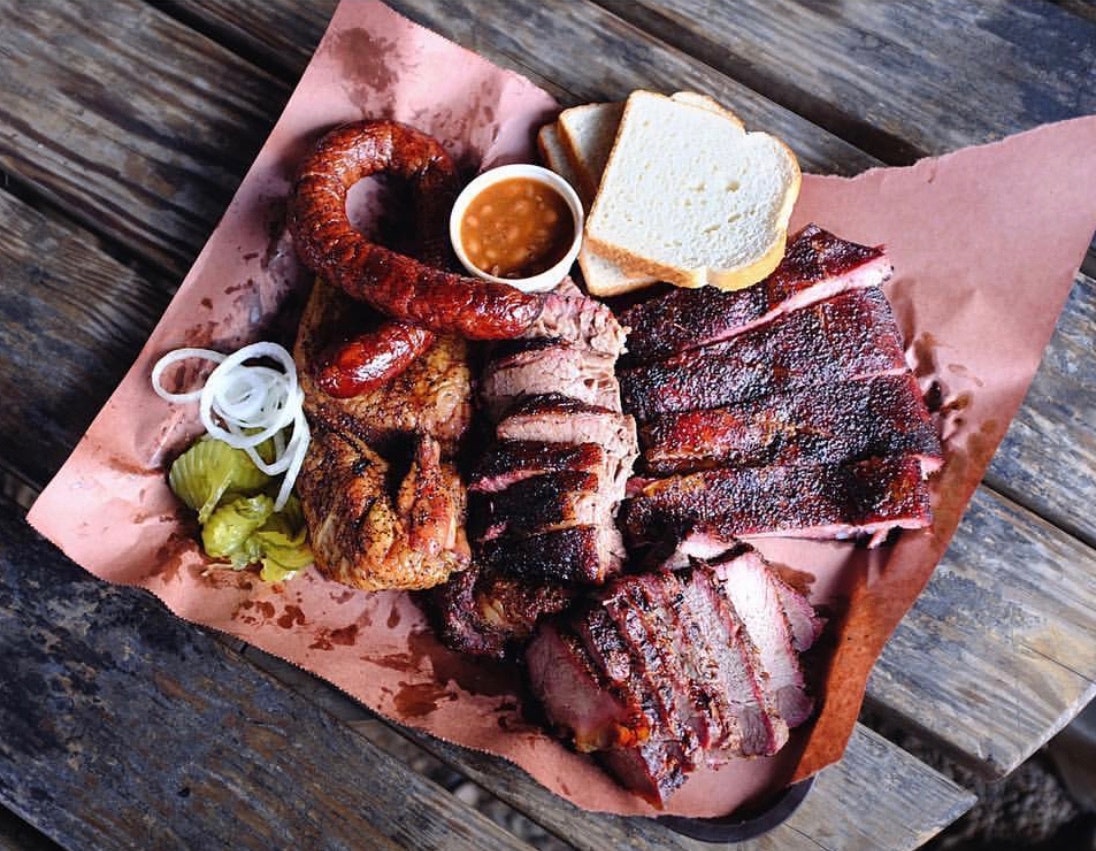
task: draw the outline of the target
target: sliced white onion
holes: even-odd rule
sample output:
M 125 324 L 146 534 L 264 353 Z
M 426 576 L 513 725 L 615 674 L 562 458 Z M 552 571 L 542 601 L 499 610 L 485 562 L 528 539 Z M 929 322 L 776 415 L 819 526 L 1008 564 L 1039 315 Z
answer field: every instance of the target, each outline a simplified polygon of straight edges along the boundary
M 310 441 L 310 431 L 303 410 L 304 395 L 299 385 L 295 364 L 290 353 L 278 343 L 259 342 L 244 347 L 228 356 L 208 349 L 182 348 L 164 355 L 152 369 L 152 385 L 157 394 L 168 401 L 178 403 L 198 401 L 200 419 L 208 433 L 235 448 L 244 450 L 259 469 L 271 476 L 285 473 L 275 504 L 275 511 L 283 508 L 292 490 Z M 168 366 L 188 358 L 206 359 L 217 364 L 200 389 L 183 393 L 173 393 L 163 389 L 161 376 Z M 271 438 L 275 449 L 274 460 L 268 463 L 259 456 L 256 447 Z M 282 368 L 281 372 L 266 365 L 246 363 L 259 358 L 274 359 Z M 282 431 L 292 425 L 292 434 L 287 443 Z
M 198 400 L 202 392 L 201 388 L 181 393 L 174 393 L 165 389 L 162 385 L 161 380 L 164 371 L 170 366 L 180 361 L 193 358 L 208 360 L 218 364 L 225 360 L 226 356 L 219 352 L 202 348 L 180 348 L 166 354 L 159 359 L 153 368 L 151 378 L 153 389 L 159 396 L 167 401 L 175 403 L 184 403 Z

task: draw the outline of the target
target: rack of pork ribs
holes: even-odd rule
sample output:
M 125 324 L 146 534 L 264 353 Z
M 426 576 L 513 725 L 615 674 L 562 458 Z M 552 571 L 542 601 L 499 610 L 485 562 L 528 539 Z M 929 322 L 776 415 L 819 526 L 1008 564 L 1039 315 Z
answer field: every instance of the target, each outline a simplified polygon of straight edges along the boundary
M 814 710 L 800 658 L 818 639 L 822 623 L 804 593 L 788 584 L 744 538 L 771 536 L 862 540 L 878 546 L 897 528 L 923 528 L 932 522 L 926 478 L 944 463 L 938 431 L 904 358 L 902 337 L 881 286 L 893 270 L 882 249 L 849 243 L 811 224 L 790 239 L 782 263 L 767 279 L 744 291 L 670 289 L 621 311 L 618 323 L 608 309 L 571 289 L 555 294 L 536 332 L 494 350 L 481 379 L 482 401 L 494 424 L 493 442 L 470 479 L 469 524 L 475 565 L 433 594 L 446 644 L 469 653 L 523 659 L 529 684 L 551 725 L 579 751 L 593 753 L 618 781 L 660 807 L 698 766 L 775 753 Z

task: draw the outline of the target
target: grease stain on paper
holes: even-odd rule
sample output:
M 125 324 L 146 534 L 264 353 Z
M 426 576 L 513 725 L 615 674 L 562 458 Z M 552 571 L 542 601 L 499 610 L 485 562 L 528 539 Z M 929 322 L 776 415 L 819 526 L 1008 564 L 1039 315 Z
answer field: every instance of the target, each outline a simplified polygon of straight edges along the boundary
M 386 93 L 395 87 L 404 69 L 397 42 L 377 37 L 364 28 L 351 28 L 338 33 L 330 40 L 328 50 L 339 71 L 339 81 L 350 101 L 360 108 L 364 114 L 376 114 L 375 104 L 395 102 L 395 98 L 386 97 Z
M 418 683 L 414 684 L 399 682 L 400 690 L 394 695 L 394 706 L 403 717 L 421 717 L 432 713 L 437 710 L 440 702 L 451 702 L 457 700 L 457 694 L 436 683 Z
M 337 646 L 354 646 L 357 640 L 359 632 L 359 626 L 356 622 L 343 627 L 331 629 L 322 627 L 317 630 L 313 641 L 307 649 L 331 651 Z

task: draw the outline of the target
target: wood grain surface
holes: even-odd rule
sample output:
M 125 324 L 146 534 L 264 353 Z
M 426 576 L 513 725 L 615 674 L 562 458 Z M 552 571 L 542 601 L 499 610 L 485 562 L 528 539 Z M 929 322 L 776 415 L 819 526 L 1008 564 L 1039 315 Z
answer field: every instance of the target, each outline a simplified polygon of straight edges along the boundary
M 76 837 L 84 848 L 235 848 L 317 847 L 522 848 L 521 842 L 443 790 L 410 771 L 331 716 L 242 660 L 222 642 L 176 618 L 146 592 L 104 584 L 62 558 L 9 507 L 0 508 L 0 652 L 22 664 L 0 666 L 0 791 L 5 803 L 31 822 L 45 825 L 66 845 Z
M 386 842 L 423 847 L 512 841 L 481 820 L 451 834 L 467 813 L 450 796 L 408 773 L 321 709 L 331 690 L 312 678 L 281 686 L 223 642 L 169 617 L 148 597 L 91 581 L 22 526 L 19 511 L 56 471 L 123 374 L 220 216 L 278 115 L 326 25 L 335 1 L 194 0 L 149 4 L 134 0 L 0 0 L 5 25 L 0 41 L 0 394 L 0 641 L 35 664 L 4 667 L 3 729 L 20 731 L 0 742 L 0 798 L 63 840 L 90 836 L 109 848 L 168 823 L 168 844 L 231 840 L 229 821 L 254 844 L 279 844 L 278 825 L 293 822 L 295 839 L 317 837 L 320 822 Z M 521 1 L 499 4 L 400 0 L 389 4 L 413 19 L 548 88 L 564 104 L 620 98 L 635 88 L 704 90 L 732 106 L 748 123 L 786 137 L 808 170 L 845 175 L 993 139 L 1043 122 L 1096 112 L 1096 18 L 1087 4 L 1000 3 L 811 4 L 786 0 L 762 4 Z M 1096 691 L 1096 530 L 1088 507 L 1096 496 L 1096 281 L 1079 275 L 1034 384 L 937 574 L 888 647 L 868 687 L 872 703 L 990 775 L 1009 772 L 1072 717 Z M 873 833 L 893 848 L 914 848 L 970 805 L 970 798 L 899 750 L 860 729 L 843 764 L 825 772 L 794 821 L 753 847 L 868 848 Z M 425 739 L 426 747 L 578 847 L 631 843 L 639 847 L 694 847 L 665 829 L 590 816 L 561 804 L 515 768 Z M 168 751 L 126 735 L 129 718 L 171 717 Z M 871 803 L 871 816 L 837 816 L 850 795 Z M 354 774 L 389 779 L 384 788 L 355 788 Z M 333 798 L 317 779 L 346 768 Z M 211 800 L 228 802 L 221 826 L 199 824 L 216 816 Z M 398 806 L 408 794 L 430 815 L 417 817 Z M 260 757 L 294 760 L 291 774 Z M 212 738 L 201 717 L 222 722 Z

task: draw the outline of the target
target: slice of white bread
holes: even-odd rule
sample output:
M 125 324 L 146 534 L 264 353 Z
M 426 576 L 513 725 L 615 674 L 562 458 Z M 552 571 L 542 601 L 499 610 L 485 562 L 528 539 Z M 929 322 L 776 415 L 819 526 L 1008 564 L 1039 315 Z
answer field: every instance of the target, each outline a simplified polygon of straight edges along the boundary
M 588 211 L 592 196 L 585 198 L 581 188 L 582 178 L 573 166 L 560 132 L 558 122 L 542 126 L 538 132 L 536 139 L 538 149 L 542 162 L 550 169 L 563 178 L 574 187 L 580 196 L 584 206 Z
M 567 178 L 578 188 L 588 212 L 615 141 L 625 102 L 587 104 L 570 108 L 560 113 L 558 125 L 552 125 L 553 146 L 556 150 L 555 159 L 565 156 L 568 160 L 557 168 L 542 146 L 541 152 L 550 167 L 563 175 L 563 167 L 575 178 Z M 653 276 L 629 274 L 616 263 L 602 256 L 591 246 L 585 245 L 579 255 L 578 261 L 587 289 L 591 294 L 606 297 L 623 294 L 649 285 L 659 280 Z M 672 99 L 720 112 L 733 120 L 739 120 L 711 97 L 693 92 L 678 92 L 671 95 Z
M 576 161 L 586 163 L 587 159 L 579 160 L 573 156 L 562 136 L 561 126 L 557 123 L 543 125 L 537 136 L 538 149 L 544 164 L 569 182 L 579 193 L 587 210 L 596 192 L 596 182 L 600 180 L 600 171 L 581 173 L 575 166 Z M 629 291 L 654 282 L 654 278 L 630 276 L 615 264 L 589 251 L 585 245 L 579 251 L 578 261 L 587 290 L 592 294 L 605 297 Z M 622 102 L 611 127 L 610 140 L 615 137 L 616 126 L 623 108 Z M 594 189 L 588 192 L 584 187 L 589 185 L 594 180 Z M 608 147 L 603 154 L 607 159 Z
M 628 98 L 598 191 L 586 222 L 586 249 L 617 266 L 629 277 L 650 277 L 690 288 L 710 284 L 722 289 L 737 289 L 756 283 L 771 272 L 783 257 L 788 221 L 800 188 L 801 174 L 795 155 L 784 143 L 767 133 L 747 133 L 739 119 L 702 95 L 673 98 L 640 89 Z
M 624 107 L 624 101 L 586 104 L 567 109 L 560 113 L 558 120 L 560 136 L 573 168 L 579 176 L 583 193 L 592 202 L 596 194 L 615 139 Z

